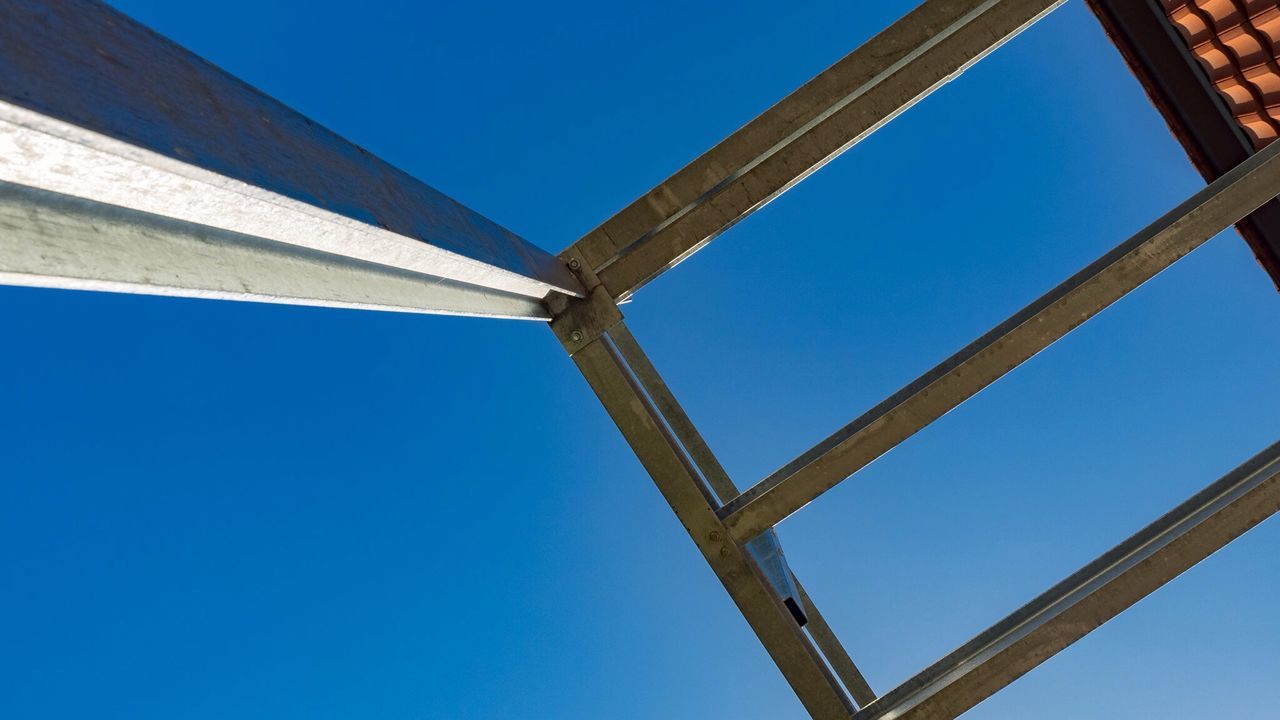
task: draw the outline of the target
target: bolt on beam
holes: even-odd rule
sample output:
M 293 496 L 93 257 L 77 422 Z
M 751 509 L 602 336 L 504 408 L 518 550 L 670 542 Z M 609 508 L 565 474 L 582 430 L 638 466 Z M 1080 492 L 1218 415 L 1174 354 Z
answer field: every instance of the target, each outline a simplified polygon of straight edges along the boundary
M 0 284 L 37 287 L 371 310 L 545 320 L 550 316 L 537 300 L 272 241 L 0 181 Z

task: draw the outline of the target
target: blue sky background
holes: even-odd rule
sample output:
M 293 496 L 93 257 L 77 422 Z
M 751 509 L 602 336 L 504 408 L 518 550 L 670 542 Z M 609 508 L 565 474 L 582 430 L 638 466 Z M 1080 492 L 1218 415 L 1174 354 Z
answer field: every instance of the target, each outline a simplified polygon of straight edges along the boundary
M 43 718 L 793 718 L 803 711 L 549 332 L 532 324 L 0 287 L 5 389 L 0 420 L 0 717 Z M 759 479 L 1189 195 L 1202 183 L 1082 3 L 1074 1 L 638 295 L 626 311 L 633 329 L 741 486 Z M 1280 298 L 1237 235 L 1228 232 L 782 525 L 789 560 L 878 691 L 889 689 L 1276 439 L 1280 418 Z M 117 7 L 549 250 L 564 246 L 904 12 L 912 2 L 737 3 L 477 3 L 119 0 Z M 1187 717 L 1271 717 L 1280 705 L 1279 521 L 1272 520 L 968 714 L 970 718 Z

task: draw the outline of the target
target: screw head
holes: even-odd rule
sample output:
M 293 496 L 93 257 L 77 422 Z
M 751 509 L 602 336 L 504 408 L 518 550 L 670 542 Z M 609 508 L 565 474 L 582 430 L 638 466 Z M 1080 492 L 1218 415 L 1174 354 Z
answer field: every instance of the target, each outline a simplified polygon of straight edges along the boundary
M 574 330 L 570 334 L 570 340 L 574 342 L 581 342 L 583 338 L 583 334 L 579 331 Z
M 708 533 L 709 540 L 713 542 L 717 542 L 721 539 L 721 535 L 719 531 L 713 530 Z
M 577 258 L 569 259 L 568 266 L 571 270 L 579 270 L 581 267 L 581 263 Z
M 730 550 L 728 546 L 721 546 L 719 555 L 723 558 L 728 558 L 730 554 Z

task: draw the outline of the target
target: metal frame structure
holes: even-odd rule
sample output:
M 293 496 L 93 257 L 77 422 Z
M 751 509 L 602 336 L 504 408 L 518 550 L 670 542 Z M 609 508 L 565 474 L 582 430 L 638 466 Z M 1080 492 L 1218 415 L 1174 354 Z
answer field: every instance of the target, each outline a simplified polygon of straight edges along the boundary
M 955 718 L 1280 509 L 1280 443 L 1273 445 L 896 689 L 875 693 L 787 566 L 773 529 L 776 524 L 1039 352 L 1203 243 L 1280 195 L 1280 142 L 1216 170 L 1205 188 L 892 396 L 752 487 L 741 490 L 731 480 L 623 321 L 618 303 L 1064 2 L 1060 0 L 925 0 L 923 4 L 565 250 L 557 260 L 103 5 L 87 0 L 0 0 L 0 233 L 0 283 L 324 305 L 545 319 L 811 716 L 826 719 Z

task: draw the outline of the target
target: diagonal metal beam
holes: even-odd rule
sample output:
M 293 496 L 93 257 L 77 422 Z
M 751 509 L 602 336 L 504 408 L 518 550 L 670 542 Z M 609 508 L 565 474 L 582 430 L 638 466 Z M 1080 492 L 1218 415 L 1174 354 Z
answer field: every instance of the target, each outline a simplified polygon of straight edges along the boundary
M 830 626 L 797 579 L 796 581 L 802 601 L 807 609 L 809 622 L 806 628 L 832 669 L 859 706 L 865 706 L 876 699 L 875 693 Z
M 740 493 L 732 480 L 625 324 L 619 323 L 609 330 L 609 335 L 641 387 L 652 400 L 659 415 L 666 423 L 704 478 L 708 486 L 721 502 Z M 854 700 L 860 705 L 866 705 L 875 699 L 876 695 L 799 580 L 792 575 L 808 622 L 806 628 L 826 660 Z
M 608 336 L 603 335 L 571 351 L 573 360 L 739 609 L 812 718 L 846 720 L 854 710 L 837 681 L 803 631 L 762 576 L 743 547 L 730 540 L 697 473 L 670 433 Z
M 17 185 L 0 182 L 0 284 L 361 309 L 533 319 L 546 319 L 549 315 L 537 300 L 302 248 Z
M 571 249 L 587 262 L 614 299 L 624 299 L 653 278 L 682 261 L 739 220 L 758 209 L 1061 4 L 1065 0 L 928 0 L 579 240 Z
M 916 380 L 730 502 L 720 511 L 727 527 L 740 542 L 765 531 L 996 380 L 1267 201 L 1280 194 L 1280 143 L 1274 143 L 1237 166 L 1147 227 Z
M 853 720 L 951 720 L 1131 606 L 1273 514 L 1280 510 L 1280 443 L 1276 443 L 941 660 L 856 713 Z
M 553 290 L 580 296 L 581 287 L 558 259 L 99 2 L 88 0 L 0 0 L 0 180 L 73 196 L 491 290 L 541 299 Z

